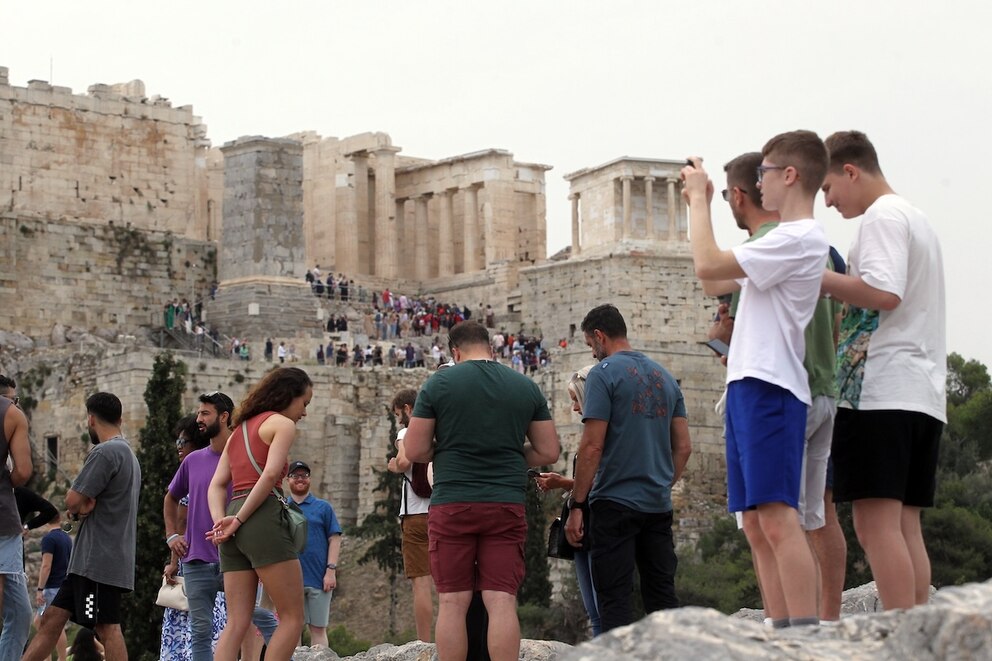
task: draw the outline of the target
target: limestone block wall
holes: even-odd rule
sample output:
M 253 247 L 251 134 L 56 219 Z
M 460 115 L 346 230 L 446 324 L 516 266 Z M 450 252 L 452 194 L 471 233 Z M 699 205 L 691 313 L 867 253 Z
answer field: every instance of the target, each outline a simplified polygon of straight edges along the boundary
M 202 294 L 214 277 L 216 247 L 212 243 L 176 236 L 168 232 L 141 229 L 110 222 L 85 222 L 41 219 L 0 212 L 0 289 L 4 303 L 0 308 L 0 328 L 24 333 L 43 345 L 49 342 L 54 327 L 73 328 L 110 337 L 120 334 L 143 335 L 148 328 L 162 326 L 165 301 Z
M 6 67 L 0 69 L 0 208 L 22 215 L 48 219 L 99 220 L 205 239 L 205 205 L 199 196 L 200 184 L 205 177 L 206 128 L 187 106 L 173 108 L 168 100 L 158 97 L 146 98 L 142 81 L 118 85 L 92 85 L 86 95 L 42 81 L 31 81 L 26 88 L 10 86 Z

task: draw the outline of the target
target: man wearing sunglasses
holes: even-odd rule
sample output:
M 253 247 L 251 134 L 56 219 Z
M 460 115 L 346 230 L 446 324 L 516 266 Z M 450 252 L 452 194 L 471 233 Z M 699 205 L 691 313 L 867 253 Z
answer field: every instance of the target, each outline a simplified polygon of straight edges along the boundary
M 224 591 L 217 547 L 206 539 L 206 532 L 213 527 L 207 500 L 208 488 L 231 431 L 229 427 L 234 404 L 230 397 L 220 391 L 200 395 L 196 418 L 201 437 L 210 440 L 207 446 L 192 452 L 181 463 L 165 495 L 163 508 L 165 525 L 166 543 L 175 556 L 180 559 L 189 604 L 193 661 L 209 661 L 213 658 L 212 645 L 212 616 L 217 592 Z M 255 622 L 267 640 L 276 626 L 270 613 L 257 609 Z M 179 501 L 189 496 L 186 535 L 178 534 Z

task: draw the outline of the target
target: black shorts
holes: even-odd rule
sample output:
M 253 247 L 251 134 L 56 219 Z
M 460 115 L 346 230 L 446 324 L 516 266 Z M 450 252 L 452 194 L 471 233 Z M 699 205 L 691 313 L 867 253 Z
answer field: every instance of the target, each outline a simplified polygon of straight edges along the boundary
M 93 628 L 99 624 L 121 624 L 121 596 L 125 590 L 116 586 L 98 583 L 80 575 L 69 574 L 63 582 L 51 605 L 69 611 L 72 622 L 88 628 Z
M 934 502 L 936 468 L 943 423 L 924 413 L 897 410 L 873 410 L 867 411 L 838 408 L 834 429 L 831 457 L 834 464 L 834 502 L 842 502 L 873 498 L 895 499 L 911 507 L 932 507 Z

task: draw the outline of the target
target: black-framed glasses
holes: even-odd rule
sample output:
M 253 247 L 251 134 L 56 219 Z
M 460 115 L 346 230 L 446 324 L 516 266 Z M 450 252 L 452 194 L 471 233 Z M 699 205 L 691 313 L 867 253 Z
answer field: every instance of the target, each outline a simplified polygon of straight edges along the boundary
M 790 166 L 763 165 L 759 165 L 756 169 L 757 180 L 758 184 L 762 182 L 764 174 L 769 171 L 776 170 L 783 170 Z

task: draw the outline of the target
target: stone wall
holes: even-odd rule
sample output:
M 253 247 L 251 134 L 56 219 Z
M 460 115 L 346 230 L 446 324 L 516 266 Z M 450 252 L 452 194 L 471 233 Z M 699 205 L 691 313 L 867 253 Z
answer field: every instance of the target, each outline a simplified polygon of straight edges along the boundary
M 0 290 L 4 302 L 0 307 L 0 328 L 26 334 L 39 344 L 62 340 L 68 328 L 112 338 L 120 334 L 146 336 L 148 331 L 163 324 L 162 307 L 166 301 L 205 291 L 214 276 L 216 247 L 213 243 L 185 238 L 166 232 L 140 229 L 111 222 L 85 222 L 41 219 L 4 212 L 0 215 Z
M 6 67 L 0 67 L 0 179 L 0 207 L 21 216 L 58 220 L 97 220 L 206 239 L 205 220 L 200 213 L 207 206 L 199 183 L 205 176 L 206 128 L 187 106 L 173 108 L 167 98 L 145 98 L 144 84 L 138 80 L 119 85 L 92 85 L 86 95 L 74 94 L 71 89 L 33 80 L 24 88 L 9 85 Z

